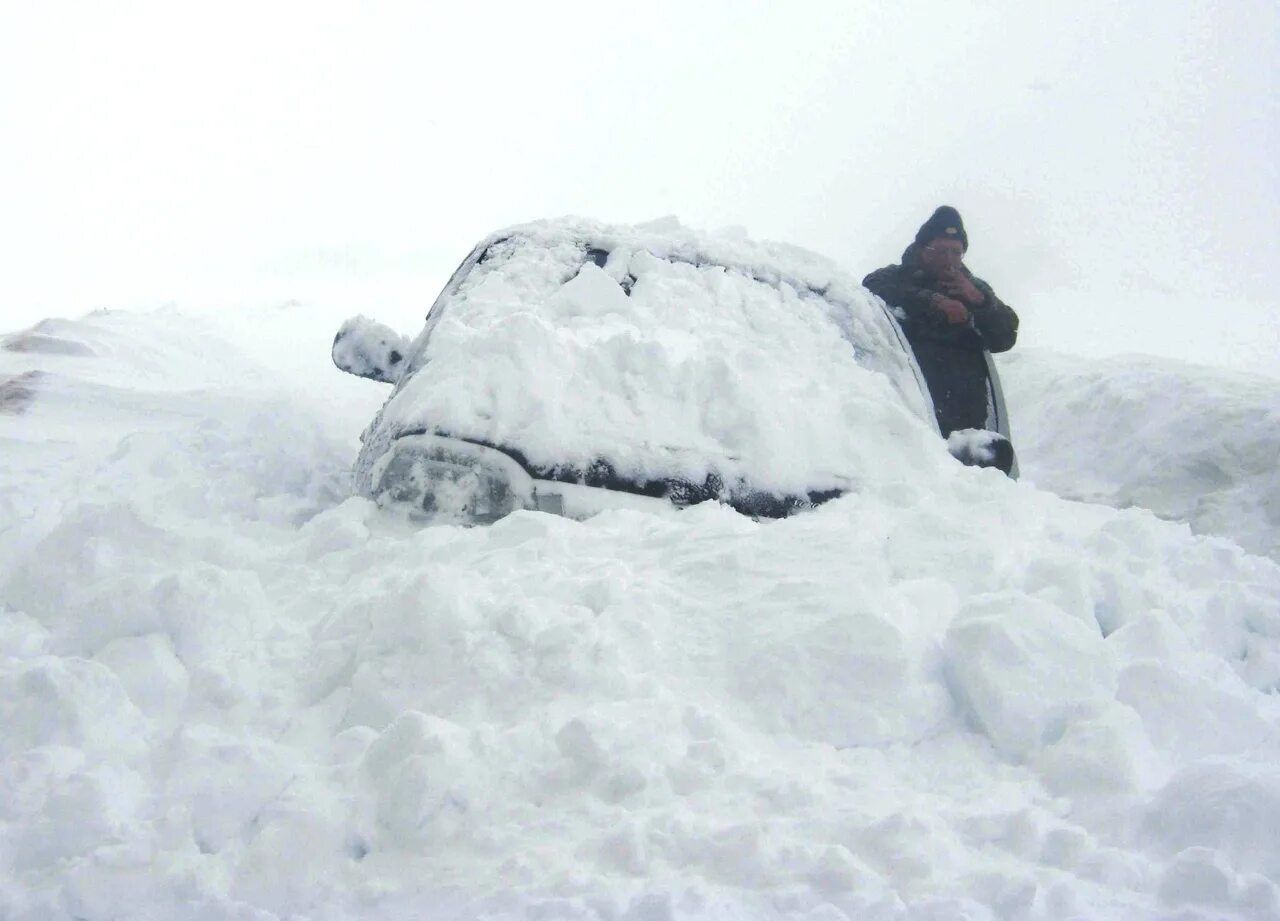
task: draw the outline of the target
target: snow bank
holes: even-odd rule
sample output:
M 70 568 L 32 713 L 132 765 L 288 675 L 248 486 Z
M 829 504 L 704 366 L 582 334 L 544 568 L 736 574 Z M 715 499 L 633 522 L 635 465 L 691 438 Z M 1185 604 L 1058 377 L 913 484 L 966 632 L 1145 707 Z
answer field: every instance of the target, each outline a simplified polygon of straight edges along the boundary
M 1280 910 L 1280 698 L 1280 565 L 1145 513 L 1070 502 L 988 471 L 957 467 L 946 479 L 917 475 L 913 467 L 797 518 L 758 524 L 712 504 L 667 517 L 616 511 L 582 522 L 520 512 L 487 529 L 415 528 L 342 490 L 355 432 L 371 415 L 378 394 L 327 367 L 330 319 L 292 312 L 288 321 L 197 323 L 175 314 L 98 316 L 58 328 L 93 354 L 0 352 L 0 374 L 40 369 L 48 381 L 21 415 L 2 416 L 0 607 L 0 916 L 18 918 L 959 918 L 1274 918 Z M 251 362 L 286 335 L 316 341 L 314 366 Z
M 1038 351 L 1008 353 L 999 360 L 1023 477 L 1061 495 L 1121 507 L 1135 506 L 1152 510 L 1161 517 L 1188 522 L 1196 533 L 1228 536 L 1249 551 L 1280 559 L 1280 381 L 1142 355 L 1097 360 Z

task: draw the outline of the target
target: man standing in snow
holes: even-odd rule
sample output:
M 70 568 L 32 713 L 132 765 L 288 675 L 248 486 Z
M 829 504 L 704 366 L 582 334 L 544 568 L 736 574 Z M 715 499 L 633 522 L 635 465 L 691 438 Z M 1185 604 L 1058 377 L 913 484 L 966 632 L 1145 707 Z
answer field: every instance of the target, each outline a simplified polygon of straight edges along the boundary
M 898 315 L 928 385 L 943 436 L 960 429 L 985 428 L 988 411 L 987 372 L 984 352 L 1002 352 L 1012 348 L 1017 338 L 1018 318 L 1014 311 L 998 299 L 989 284 L 973 276 L 962 261 L 969 241 L 959 214 L 954 207 L 942 206 L 920 228 L 913 243 L 906 248 L 901 263 L 876 270 L 863 280 L 864 286 L 882 298 Z

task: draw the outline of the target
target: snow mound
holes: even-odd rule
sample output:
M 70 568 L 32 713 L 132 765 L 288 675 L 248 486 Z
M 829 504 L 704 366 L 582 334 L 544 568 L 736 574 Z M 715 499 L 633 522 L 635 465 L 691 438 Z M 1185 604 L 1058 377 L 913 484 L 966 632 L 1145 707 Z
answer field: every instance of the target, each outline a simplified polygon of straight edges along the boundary
M 983 469 L 926 477 L 911 468 L 793 519 L 756 523 L 713 504 L 662 516 L 622 510 L 579 522 L 523 511 L 486 528 L 415 528 L 342 490 L 351 438 L 372 412 L 364 383 L 328 369 L 328 329 L 316 336 L 315 366 L 264 366 L 248 358 L 272 325 L 198 322 L 168 314 L 98 316 L 67 326 L 94 354 L 0 352 L 0 374 L 40 369 L 51 382 L 20 416 L 0 416 L 6 463 L 0 470 L 0 726 L 0 916 L 19 918 L 892 918 L 1274 918 L 1280 908 L 1280 787 L 1280 565 L 1144 512 L 1070 502 Z M 280 344 L 312 336 L 305 313 L 276 329 Z
M 1188 522 L 1196 533 L 1228 536 L 1249 551 L 1280 560 L 1280 382 L 1269 378 L 1145 356 L 1087 359 L 1040 351 L 1023 351 L 1001 356 L 1001 369 L 1023 476 L 1061 495 L 1115 506 L 1147 508 L 1163 518 Z

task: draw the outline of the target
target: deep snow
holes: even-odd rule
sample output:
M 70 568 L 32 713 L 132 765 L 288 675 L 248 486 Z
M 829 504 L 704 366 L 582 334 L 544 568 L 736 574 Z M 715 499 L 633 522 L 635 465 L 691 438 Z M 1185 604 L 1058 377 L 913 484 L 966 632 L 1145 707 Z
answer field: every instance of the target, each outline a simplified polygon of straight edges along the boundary
M 356 438 L 387 392 L 328 366 L 328 344 L 340 316 L 314 304 L 207 319 L 167 311 L 48 322 L 0 347 L 0 916 L 18 918 L 804 917 L 809 918 L 1276 918 L 1280 906 L 1280 565 L 1145 511 L 1069 501 L 1037 488 L 1091 483 L 1089 497 L 1129 502 L 1135 493 L 1093 487 L 1119 468 L 1052 445 L 1137 429 L 1170 383 L 1204 381 L 1224 409 L 1253 412 L 1254 384 L 1210 371 L 1128 374 L 1129 399 L 1098 400 L 1085 415 L 1056 407 L 1053 374 L 1115 379 L 1127 365 L 1067 371 L 1049 354 L 1017 354 L 1006 380 L 1027 483 L 956 465 L 885 471 L 865 489 L 790 520 L 756 523 L 714 505 L 660 515 L 616 511 L 582 522 L 522 512 L 485 529 L 415 528 L 345 491 Z M 1179 465 L 1195 416 L 1142 438 L 1140 455 L 1161 470 Z M 1192 477 L 1159 481 L 1160 495 L 1199 487 Z M 1030 421 L 1056 419 L 1058 442 Z
M 1146 508 L 1165 518 L 1188 522 L 1196 533 L 1228 535 L 1244 548 L 1280 562 L 1280 380 L 1253 374 L 1235 373 L 1162 358 L 1138 355 L 1084 361 L 1073 356 L 1038 350 L 1002 356 L 1002 375 L 1024 457 L 1023 475 L 1061 495 L 1117 506 Z

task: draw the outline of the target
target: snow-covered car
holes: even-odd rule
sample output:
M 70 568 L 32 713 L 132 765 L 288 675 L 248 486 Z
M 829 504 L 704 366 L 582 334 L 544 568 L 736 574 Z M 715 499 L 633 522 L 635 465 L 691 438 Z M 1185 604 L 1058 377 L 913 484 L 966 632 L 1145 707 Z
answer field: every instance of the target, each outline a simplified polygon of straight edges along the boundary
M 383 503 L 402 503 L 427 514 L 487 523 L 523 507 L 580 517 L 606 507 L 659 503 L 683 506 L 714 498 L 750 515 L 780 517 L 856 489 L 872 467 L 895 469 L 952 463 L 938 432 L 927 389 L 900 328 L 887 306 L 829 260 L 792 246 L 750 241 L 737 234 L 700 235 L 671 220 L 619 227 L 580 219 L 559 219 L 504 229 L 481 242 L 459 266 L 427 314 L 425 327 L 412 341 L 362 316 L 346 321 L 334 340 L 332 359 L 341 370 L 395 386 L 366 432 L 354 470 L 355 491 Z M 950 439 L 951 452 L 966 463 L 989 464 L 1008 431 L 998 379 L 992 366 L 989 430 Z

